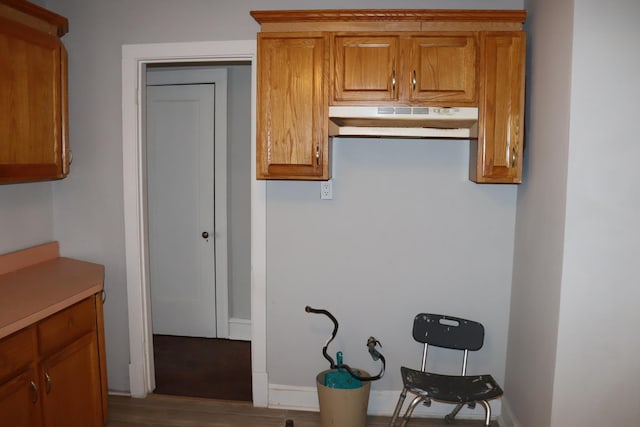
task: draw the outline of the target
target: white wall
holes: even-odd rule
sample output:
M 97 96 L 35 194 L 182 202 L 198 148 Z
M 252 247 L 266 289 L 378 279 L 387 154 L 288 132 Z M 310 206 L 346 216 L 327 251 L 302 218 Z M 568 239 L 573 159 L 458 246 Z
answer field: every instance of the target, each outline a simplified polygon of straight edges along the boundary
M 529 169 L 519 192 L 516 228 L 516 241 L 505 393 L 514 425 L 538 427 L 549 426 L 637 426 L 640 411 L 635 398 L 640 389 L 640 370 L 637 359 L 640 343 L 633 332 L 640 319 L 637 307 L 640 249 L 639 198 L 635 184 L 640 178 L 640 171 L 635 164 L 640 153 L 635 124 L 640 113 L 636 100 L 640 94 L 637 78 L 640 58 L 636 44 L 640 37 L 637 21 L 640 16 L 640 4 L 632 0 L 567 2 L 527 1 L 532 39 L 529 94 Z
M 319 184 L 302 182 L 270 182 L 267 186 L 267 342 L 269 383 L 313 387 L 315 373 L 326 366 L 319 351 L 329 330 L 326 320 L 303 313 L 306 304 L 331 308 L 343 325 L 339 335 L 349 363 L 369 364 L 363 342 L 372 334 L 382 340 L 389 360 L 389 372 L 373 389 L 399 390 L 399 364 L 418 364 L 418 349 L 409 335 L 412 316 L 419 311 L 443 311 L 484 321 L 487 328 L 486 348 L 472 359 L 470 371 L 492 371 L 500 381 L 504 376 L 517 186 L 475 185 L 467 180 L 468 144 L 464 142 L 366 141 L 336 141 L 334 154 L 335 198 L 331 201 L 319 201 Z M 253 39 L 259 27 L 248 14 L 251 9 L 300 9 L 298 1 L 206 2 L 49 0 L 50 8 L 70 18 L 70 34 L 64 38 L 70 55 L 70 127 L 75 166 L 70 177 L 54 187 L 55 233 L 65 254 L 94 260 L 106 264 L 106 287 L 110 297 L 105 308 L 109 383 L 111 390 L 128 390 L 128 342 L 122 201 L 121 44 L 179 41 Z M 522 1 L 501 0 L 485 1 L 406 0 L 399 2 L 336 0 L 305 2 L 308 8 L 521 8 Z M 441 368 L 450 365 L 443 357 L 436 358 Z
M 334 141 L 334 200 L 319 200 L 319 183 L 295 182 L 273 182 L 268 184 L 267 220 L 268 288 L 268 354 L 270 383 L 312 386 L 314 372 L 328 368 L 320 350 L 331 330 L 328 318 L 304 313 L 305 305 L 330 309 L 341 324 L 337 345 L 329 351 L 344 350 L 346 363 L 359 365 L 372 371 L 377 368 L 365 350 L 366 339 L 372 334 L 381 341 L 388 361 L 386 376 L 372 386 L 374 390 L 397 390 L 401 388 L 400 365 L 418 367 L 421 348 L 410 338 L 413 316 L 420 312 L 440 312 L 480 320 L 487 329 L 485 349 L 471 357 L 470 372 L 491 371 L 502 381 L 504 369 L 511 272 L 516 186 L 480 186 L 467 181 L 468 143 L 461 141 L 440 141 L 340 139 Z M 460 361 L 442 358 L 433 366 L 458 372 Z
M 518 193 L 515 248 L 504 404 L 515 413 L 522 426 L 543 427 L 550 423 L 556 351 L 564 238 L 566 183 L 569 138 L 573 2 L 559 2 L 552 0 L 526 1 L 528 40 L 527 73 L 527 106 L 524 177 Z
M 29 183 L 0 185 L 0 253 L 7 253 L 43 243 L 53 240 L 53 196 L 52 185 L 49 181 L 41 183 Z
M 640 300 L 640 245 L 640 193 L 637 188 L 640 176 L 637 160 L 640 156 L 637 132 L 637 122 L 640 115 L 638 73 L 640 66 L 640 51 L 637 44 L 640 39 L 640 3 L 633 0 L 618 0 L 607 2 L 586 0 L 575 3 L 571 114 L 565 243 L 556 368 L 551 426 L 581 425 L 586 426 L 624 426 L 637 425 L 640 414 L 637 398 L 640 387 L 640 342 L 635 331 L 640 323 L 638 304 Z

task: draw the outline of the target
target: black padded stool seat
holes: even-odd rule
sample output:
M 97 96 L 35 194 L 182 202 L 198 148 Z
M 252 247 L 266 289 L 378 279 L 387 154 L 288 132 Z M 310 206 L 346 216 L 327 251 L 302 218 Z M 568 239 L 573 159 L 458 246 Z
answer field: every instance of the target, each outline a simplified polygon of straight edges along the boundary
M 455 376 L 449 375 L 443 375 L 416 370 L 405 367 L 401 367 L 401 373 L 404 386 L 410 389 L 417 394 L 422 394 L 436 400 L 461 403 L 467 403 L 493 399 L 503 394 L 501 387 L 497 384 L 491 375 Z

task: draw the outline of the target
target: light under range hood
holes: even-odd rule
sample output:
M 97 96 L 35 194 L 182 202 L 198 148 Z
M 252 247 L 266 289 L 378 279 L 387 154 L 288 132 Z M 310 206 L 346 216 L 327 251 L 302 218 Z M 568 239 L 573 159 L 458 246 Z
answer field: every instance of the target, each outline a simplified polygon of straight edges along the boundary
M 395 137 L 418 138 L 477 138 L 478 108 L 472 107 L 441 107 L 367 106 L 329 106 L 329 136 L 358 137 Z

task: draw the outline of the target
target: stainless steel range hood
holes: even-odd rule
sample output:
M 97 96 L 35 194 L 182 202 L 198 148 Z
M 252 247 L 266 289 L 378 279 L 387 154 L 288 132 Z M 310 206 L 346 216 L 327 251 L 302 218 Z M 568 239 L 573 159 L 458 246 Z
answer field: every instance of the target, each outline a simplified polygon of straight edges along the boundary
M 329 136 L 358 137 L 396 137 L 419 138 L 477 138 L 478 108 L 472 107 L 436 107 L 340 106 L 329 106 Z

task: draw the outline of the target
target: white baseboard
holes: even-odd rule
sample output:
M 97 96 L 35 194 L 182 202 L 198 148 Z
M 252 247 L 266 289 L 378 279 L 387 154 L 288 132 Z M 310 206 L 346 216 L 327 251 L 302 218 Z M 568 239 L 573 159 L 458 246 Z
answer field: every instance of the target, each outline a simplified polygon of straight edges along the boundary
M 235 318 L 229 318 L 229 338 L 233 340 L 251 341 L 251 320 Z
M 304 387 L 285 385 L 269 384 L 268 393 L 268 408 L 309 411 L 319 411 L 318 395 L 316 387 Z M 401 391 L 383 391 L 371 390 L 368 409 L 368 415 L 392 416 Z M 418 406 L 414 412 L 414 417 L 443 417 L 451 411 L 454 406 L 437 402 L 433 402 L 430 407 Z M 484 419 L 484 410 L 481 405 L 477 405 L 475 409 L 463 408 L 458 415 L 458 419 Z M 500 400 L 493 400 L 491 404 L 493 418 L 500 416 L 502 407 Z M 410 400 L 409 395 L 403 406 L 403 412 Z
M 512 410 L 506 397 L 502 397 L 502 410 L 499 419 L 499 423 L 501 427 L 520 427 L 521 425 Z
M 110 396 L 133 397 L 131 395 L 131 394 L 132 393 L 119 391 L 108 390 L 107 394 Z

